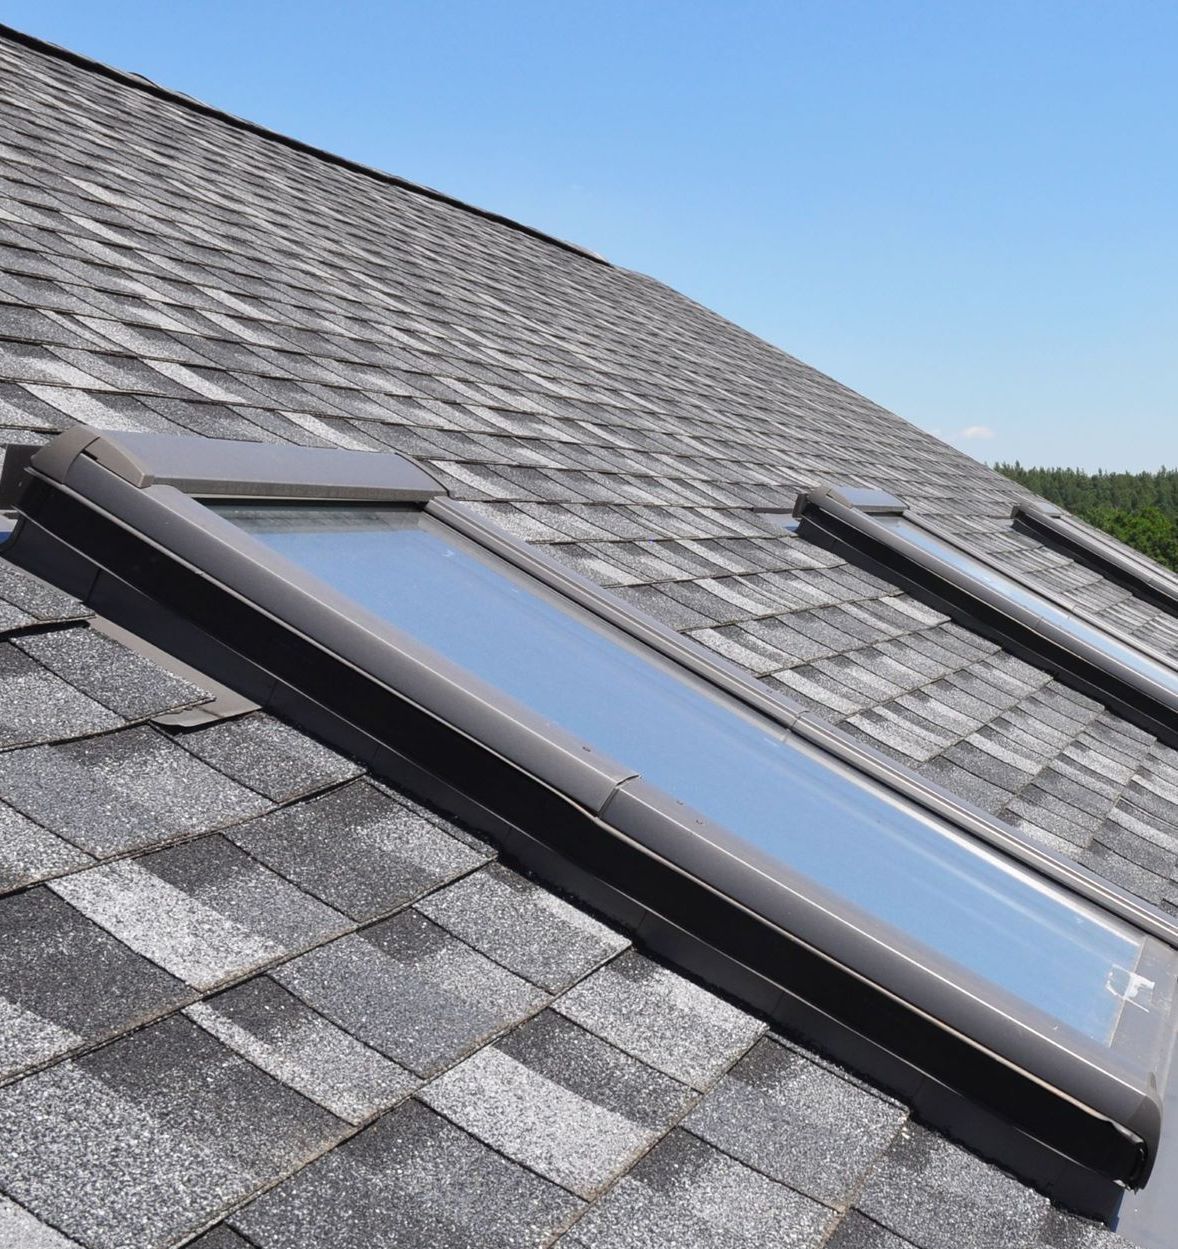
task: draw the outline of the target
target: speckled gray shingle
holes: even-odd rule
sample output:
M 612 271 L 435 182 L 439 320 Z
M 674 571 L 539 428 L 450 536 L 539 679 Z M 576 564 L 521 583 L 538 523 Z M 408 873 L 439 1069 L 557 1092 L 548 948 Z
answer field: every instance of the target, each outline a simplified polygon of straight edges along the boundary
M 565 1249 L 819 1249 L 836 1215 L 829 1209 L 765 1177 L 687 1133 L 674 1131 L 575 1224 L 571 1232 L 559 1244 Z
M 195 987 L 205 989 L 330 938 L 350 927 L 347 920 L 256 862 L 219 837 L 207 837 L 134 860 L 121 860 L 53 881 L 50 887 L 93 921 L 148 958 Z
M 192 995 L 181 983 L 144 960 L 42 886 L 0 900 L 0 1052 L 0 1079 L 73 1049 L 129 1029 L 190 999 Z
M 845 1201 L 906 1119 L 904 1110 L 768 1038 L 760 1042 L 702 1101 L 684 1122 L 687 1128 L 766 1174 L 833 1206 Z
M 247 852 L 357 921 L 371 920 L 408 903 L 421 894 L 477 867 L 490 853 L 476 851 L 406 806 L 362 780 L 276 812 L 229 831 L 233 841 Z
M 890 1230 L 925 1249 L 1006 1249 L 1019 1242 L 1047 1215 L 1048 1201 L 1007 1175 L 947 1141 L 912 1123 L 904 1127 L 870 1176 L 856 1202 L 864 1213 Z
M 1034 1249 L 1132 1249 L 1132 1241 L 1111 1231 L 1101 1224 L 1081 1218 L 1061 1208 L 1052 1206 L 1043 1213 L 1031 1243 Z
M 0 643 L 0 748 L 63 739 L 117 728 L 123 723 L 123 719 L 53 673 L 10 643 Z
M 555 896 L 552 892 L 495 863 L 418 902 L 418 909 L 459 937 L 508 968 L 554 993 L 561 990 L 628 945 L 628 939 Z
M 259 712 L 182 734 L 176 738 L 177 743 L 217 769 L 275 802 L 283 802 L 360 774 L 362 769 L 356 764 L 271 716 Z
M 487 1046 L 426 1086 L 419 1095 L 431 1106 L 502 1153 L 585 1198 L 593 1196 L 663 1133 L 694 1098 L 691 1090 L 631 1058 L 550 1010 L 511 1033 L 496 1045 Z
M 90 855 L 36 824 L 6 804 L 0 803 L 0 892 L 38 881 L 52 875 L 85 866 L 93 861 Z
M 251 1249 L 251 1244 L 226 1224 L 221 1224 L 211 1230 L 191 1243 L 191 1249 Z
M 386 1115 L 339 1148 L 232 1217 L 231 1222 L 261 1249 L 454 1249 L 496 1249 L 544 1245 L 582 1206 L 567 1192 L 507 1160 L 428 1109 L 412 1101 Z
M 415 912 L 407 912 L 351 936 L 345 937 L 278 968 L 273 975 L 280 983 L 351 1034 L 417 1074 L 425 1077 L 452 1063 L 487 1038 L 538 1009 L 547 999 L 538 989 L 496 965 Z
M 0 797 L 43 826 L 92 854 L 102 856 L 165 841 L 241 820 L 268 808 L 269 802 L 205 765 L 149 727 L 139 727 L 101 737 L 52 746 L 37 747 L 0 753 Z
M 555 1008 L 584 1027 L 659 1070 L 697 1088 L 707 1087 L 765 1031 L 764 1024 L 704 989 L 637 954 L 629 951 L 600 969 L 556 1001 Z
M 27 1211 L 5 1197 L 0 1196 L 0 1249 L 77 1249 L 76 1244 L 52 1228 L 47 1226 Z
M 199 1026 L 178 1015 L 77 1059 L 77 1065 L 173 1130 L 197 1138 L 235 1158 L 243 1175 L 274 1175 L 287 1166 L 308 1159 L 323 1145 L 341 1138 L 348 1131 L 339 1119 L 230 1051 Z
M 419 1083 L 406 1070 L 350 1036 L 265 975 L 187 1009 L 188 1016 L 232 1050 L 344 1120 L 358 1124 L 412 1091 Z
M 916 1249 L 910 1241 L 905 1240 L 857 1212 L 852 1210 L 843 1218 L 828 1242 L 828 1249 Z
M 130 1249 L 171 1240 L 259 1184 L 306 1159 L 339 1133 L 338 1121 L 235 1056 L 190 1023 L 172 1019 L 81 1059 L 68 1061 L 0 1090 L 0 1186 L 35 1215 L 92 1249 Z
M 72 596 L 0 558 L 0 598 L 37 621 L 54 622 L 84 618 L 92 613 Z
M 208 700 L 209 693 L 167 672 L 113 640 L 86 626 L 26 635 L 14 643 L 38 662 L 97 702 L 130 721 Z

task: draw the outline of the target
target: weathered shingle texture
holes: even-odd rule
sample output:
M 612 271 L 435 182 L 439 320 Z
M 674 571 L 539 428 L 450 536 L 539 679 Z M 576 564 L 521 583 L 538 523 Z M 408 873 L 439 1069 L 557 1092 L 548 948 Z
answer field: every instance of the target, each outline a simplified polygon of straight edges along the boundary
M 161 729 L 152 717 L 207 697 L 91 630 L 79 603 L 2 562 L 0 569 L 0 803 L 0 1246 L 135 1249 L 192 1241 L 206 1249 L 563 1246 L 567 1249 L 948 1249 L 1119 1244 L 911 1119 L 903 1106 L 769 1032 L 764 1022 L 638 952 L 625 936 L 497 862 L 494 849 L 264 713 L 186 733 Z M 887 584 L 784 532 L 755 512 L 821 480 L 876 483 L 1115 620 L 1178 652 L 1175 623 L 1005 526 L 1016 486 L 660 284 L 396 184 L 298 150 L 127 83 L 0 37 L 0 422 L 6 442 L 39 442 L 72 424 L 404 452 L 426 463 L 460 500 L 880 747 L 1142 896 L 1178 912 L 1178 754 Z

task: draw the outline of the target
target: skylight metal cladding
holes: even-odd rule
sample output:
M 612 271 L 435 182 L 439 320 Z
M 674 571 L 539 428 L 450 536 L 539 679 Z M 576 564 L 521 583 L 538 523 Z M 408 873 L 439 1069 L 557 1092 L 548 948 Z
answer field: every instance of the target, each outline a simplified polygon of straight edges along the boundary
M 1145 929 L 1173 938 L 1173 925 L 1121 897 L 1118 915 L 1087 900 L 1117 894 L 1070 866 L 1071 892 L 1013 862 L 942 816 L 951 806 L 913 785 L 905 798 L 857 766 L 866 758 L 711 655 L 462 513 L 421 470 L 396 456 L 265 448 L 185 439 L 70 432 L 34 458 L 10 557 L 143 624 L 166 617 L 173 639 L 196 627 L 211 636 L 204 659 L 233 669 L 252 697 L 311 723 L 497 833 L 521 857 L 572 864 L 566 879 L 637 923 L 650 916 L 721 955 L 714 966 L 750 970 L 778 995 L 765 1001 L 796 1024 L 901 1056 L 908 1069 L 970 1096 L 1082 1171 L 1137 1184 L 1147 1174 L 1160 1127 L 1159 1094 L 1175 977 L 1175 952 Z

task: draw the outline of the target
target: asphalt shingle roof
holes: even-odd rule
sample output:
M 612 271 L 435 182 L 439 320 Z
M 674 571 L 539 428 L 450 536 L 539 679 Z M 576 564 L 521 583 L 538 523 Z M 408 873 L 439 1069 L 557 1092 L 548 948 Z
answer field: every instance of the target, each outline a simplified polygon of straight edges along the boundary
M 565 1249 L 974 1249 L 1110 1249 L 1121 1242 L 911 1120 L 906 1108 L 635 948 L 628 937 L 498 862 L 493 847 L 266 713 L 182 732 L 151 720 L 209 697 L 92 629 L 76 600 L 0 561 L 0 1245 L 110 1249 L 190 1243 L 209 1249 L 278 1249 L 561 1245 Z M 1144 897 L 1178 914 L 1178 752 L 874 577 L 780 529 L 759 512 L 822 480 L 876 484 L 1096 611 L 1178 654 L 1176 622 L 1007 526 L 1015 485 L 659 283 L 438 197 L 284 142 L 137 83 L 6 36 L 0 39 L 0 420 L 6 442 L 38 442 L 73 424 L 401 452 L 416 457 L 478 511 L 891 754 Z

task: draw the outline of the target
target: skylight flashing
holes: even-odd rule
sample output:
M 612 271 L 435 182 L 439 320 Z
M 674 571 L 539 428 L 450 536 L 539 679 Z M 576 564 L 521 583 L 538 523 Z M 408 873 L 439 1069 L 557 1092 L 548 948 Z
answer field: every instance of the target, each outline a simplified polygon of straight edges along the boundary
M 853 508 L 867 515 L 894 516 L 904 515 L 907 509 L 906 503 L 896 496 L 879 488 L 841 485 L 837 486 L 820 487 L 818 491 L 810 492 L 813 496 L 822 493 L 831 500 L 849 508 Z
M 370 764 L 393 763 L 433 794 L 456 774 L 476 824 L 482 811 L 512 853 L 566 856 L 577 882 L 610 890 L 641 931 L 678 929 L 712 947 L 729 972 L 756 979 L 791 1021 L 863 1049 L 888 1021 L 890 1047 L 910 1050 L 925 1078 L 1037 1123 L 1056 1171 L 1064 1151 L 1082 1171 L 1140 1183 L 1159 1127 L 1154 1076 L 1164 1063 L 1157 1028 L 1168 1014 L 1175 956 L 1156 939 L 1178 944 L 1175 926 L 1070 864 L 1065 869 L 1043 850 L 1033 864 L 1045 877 L 1066 878 L 1073 893 L 1107 905 L 1106 929 L 1124 934 L 1131 914 L 1139 956 L 1113 962 L 1107 978 L 1118 987 L 1113 1050 L 950 960 L 769 857 L 763 861 L 739 838 L 577 732 L 569 732 L 341 593 L 176 485 L 201 486 L 202 498 L 251 497 L 253 501 L 306 500 L 306 516 L 341 500 L 347 462 L 323 452 L 222 443 L 143 436 L 77 438 L 41 462 L 36 456 L 20 501 L 25 518 L 12 555 L 38 572 L 56 568 L 76 594 L 110 603 L 125 585 L 212 634 L 252 666 L 247 692 L 264 705 L 351 735 L 348 742 Z M 735 698 L 756 723 L 776 725 L 776 741 L 816 758 L 833 786 L 841 768 L 846 781 L 927 820 L 948 820 L 977 850 L 1002 840 L 970 826 L 968 809 L 852 743 L 689 640 L 630 610 L 612 595 L 500 533 L 447 499 L 428 475 L 400 457 L 344 452 L 387 464 L 354 467 L 388 478 L 382 506 L 413 507 L 532 580 L 545 597 L 589 611 L 598 630 L 620 629 L 631 645 L 711 690 L 713 698 Z M 1129 989 L 1149 979 L 1165 987 L 1152 1013 L 1124 1011 Z M 1060 1095 L 1084 1111 L 1062 1128 Z M 239 453 L 260 456 L 253 475 L 242 473 Z M 375 503 L 368 480 L 349 506 Z M 269 480 L 263 462 L 271 449 L 279 452 Z M 198 473 L 185 443 L 199 456 L 212 456 Z M 223 455 L 223 479 L 208 470 Z M 1021 848 L 1007 829 L 1011 860 Z
M 914 516 L 907 512 L 902 516 L 889 515 L 882 518 L 882 523 L 894 527 L 896 532 L 927 536 L 954 554 L 976 565 L 996 581 L 1009 583 L 1042 603 L 1043 607 L 1031 613 L 1038 626 L 1051 629 L 1053 619 L 1063 614 L 1107 637 L 1114 646 L 1139 654 L 1158 667 L 1178 674 L 1178 667 L 1172 657 L 1145 641 L 1127 633 L 1112 623 L 1093 614 L 1048 586 L 1037 584 L 1029 574 L 1020 569 L 1003 567 L 987 553 L 966 550 L 961 538 L 928 518 Z M 1143 678 L 1158 688 L 1169 688 L 1174 684 L 1168 673 L 1158 673 L 1151 677 L 1142 672 Z

